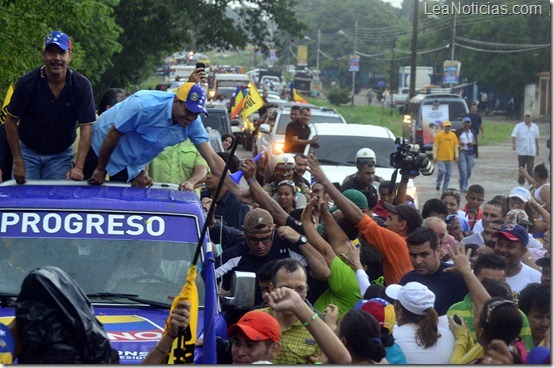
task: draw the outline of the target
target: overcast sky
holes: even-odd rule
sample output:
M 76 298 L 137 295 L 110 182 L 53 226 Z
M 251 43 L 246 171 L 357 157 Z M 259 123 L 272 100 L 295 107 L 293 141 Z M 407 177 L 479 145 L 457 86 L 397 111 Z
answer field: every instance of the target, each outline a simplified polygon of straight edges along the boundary
M 387 2 L 398 8 L 401 8 L 402 0 L 384 0 L 382 1 Z

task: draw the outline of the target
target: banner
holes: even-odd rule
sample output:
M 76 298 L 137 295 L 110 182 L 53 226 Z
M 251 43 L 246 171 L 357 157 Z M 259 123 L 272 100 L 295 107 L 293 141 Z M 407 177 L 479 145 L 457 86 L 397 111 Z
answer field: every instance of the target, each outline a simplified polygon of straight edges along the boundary
M 308 102 L 302 96 L 298 94 L 295 87 L 294 88 L 294 83 L 292 80 L 290 83 L 290 100 L 294 102 L 297 102 L 307 104 Z
M 354 54 L 349 56 L 349 72 L 359 72 L 360 66 L 360 56 Z
M 4 124 L 7 112 L 7 107 L 11 99 L 12 94 L 13 96 L 14 89 L 12 84 L 10 84 L 6 93 L 6 95 L 2 105 L 2 109 L 0 113 L 0 125 Z
M 235 93 L 235 95 L 233 98 L 233 104 L 231 108 L 231 119 L 235 119 L 239 114 L 241 111 L 243 107 L 245 97 L 245 93 L 246 93 L 243 87 L 244 86 L 237 86 Z
M 459 77 L 461 66 L 461 62 L 457 61 L 448 61 L 448 60 L 443 62 L 443 84 L 458 84 L 459 82 Z
M 308 66 L 308 46 L 306 45 L 298 45 L 297 48 L 297 66 Z
M 264 105 L 264 101 L 260 95 L 255 85 L 251 82 L 249 83 L 248 92 L 244 99 L 243 109 L 240 115 L 245 119 L 252 114 L 260 109 Z
M 170 312 L 174 310 L 180 300 L 185 300 L 191 302 L 190 317 L 190 321 L 188 327 L 180 331 L 179 336 L 175 339 L 168 355 L 164 363 L 167 364 L 194 364 L 194 353 L 197 333 L 197 329 L 199 308 L 198 292 L 196 284 L 197 270 L 197 265 L 192 265 L 189 269 L 185 284 L 177 297 L 173 301 Z M 171 326 L 171 317 L 168 317 L 166 324 L 165 331 L 169 330 Z

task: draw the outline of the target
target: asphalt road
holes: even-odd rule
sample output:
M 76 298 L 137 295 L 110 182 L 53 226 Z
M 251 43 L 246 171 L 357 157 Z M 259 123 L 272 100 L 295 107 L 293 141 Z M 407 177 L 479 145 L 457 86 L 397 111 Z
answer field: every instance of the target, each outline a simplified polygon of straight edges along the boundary
M 507 196 L 512 188 L 519 185 L 517 183 L 518 171 L 517 154 L 512 150 L 511 141 L 499 144 L 479 147 L 480 158 L 476 159 L 471 178 L 469 180 L 469 185 L 474 184 L 481 184 L 485 189 L 485 202 L 499 194 Z M 440 192 L 435 190 L 435 184 L 437 176 L 437 169 L 432 176 L 425 176 L 421 175 L 413 180 L 417 188 L 419 205 L 420 210 L 427 199 L 440 197 Z M 539 129 L 542 137 L 539 146 L 539 156 L 535 160 L 535 165 L 543 162 L 550 167 L 548 159 L 549 150 L 546 147 L 546 140 L 550 134 L 550 124 L 539 124 Z M 458 178 L 459 179 L 457 165 L 453 170 L 450 187 L 459 189 Z M 237 147 L 237 156 L 242 159 L 248 157 L 252 157 L 251 153 L 244 150 L 242 146 Z M 465 205 L 465 200 L 462 195 L 462 201 L 461 206 Z

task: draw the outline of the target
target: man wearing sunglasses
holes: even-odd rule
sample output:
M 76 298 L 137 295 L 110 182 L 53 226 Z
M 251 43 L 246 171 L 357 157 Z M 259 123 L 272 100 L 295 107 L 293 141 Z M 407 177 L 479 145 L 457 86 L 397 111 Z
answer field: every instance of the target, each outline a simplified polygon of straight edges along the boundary
M 302 255 L 290 249 L 290 243 L 276 234 L 276 228 L 273 218 L 269 212 L 260 208 L 251 210 L 245 217 L 242 231 L 225 226 L 221 230 L 221 224 L 218 220 L 210 226 L 210 235 L 213 242 L 227 245 L 221 256 L 216 261 L 216 278 L 223 277 L 222 289 L 230 290 L 232 275 L 233 271 L 256 272 L 263 265 L 273 259 L 291 258 L 300 262 L 303 266 L 307 266 L 307 261 Z M 256 297 L 255 304 L 259 304 L 262 299 L 260 290 L 256 288 Z M 304 241 L 303 236 L 298 242 Z

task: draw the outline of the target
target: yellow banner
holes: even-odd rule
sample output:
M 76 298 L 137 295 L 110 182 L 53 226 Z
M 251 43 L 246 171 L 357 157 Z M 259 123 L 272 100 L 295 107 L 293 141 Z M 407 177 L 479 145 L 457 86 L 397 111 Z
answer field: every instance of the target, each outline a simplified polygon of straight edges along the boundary
M 172 304 L 171 311 L 178 305 L 179 300 L 185 300 L 191 303 L 189 326 L 180 333 L 178 337 L 174 341 L 169 354 L 165 363 L 168 364 L 194 364 L 194 352 L 196 340 L 198 319 L 199 303 L 197 287 L 195 282 L 197 275 L 196 265 L 192 265 L 189 269 L 186 282 L 178 296 L 174 300 Z M 171 328 L 171 317 L 167 318 L 165 332 Z
M 7 112 L 7 107 L 11 99 L 12 94 L 13 96 L 14 89 L 12 84 L 9 85 L 5 98 L 2 105 L 2 109 L 0 113 L 0 125 L 4 124 Z
M 306 45 L 298 45 L 297 48 L 297 66 L 307 66 L 308 64 L 308 46 Z
M 240 115 L 245 119 L 253 113 L 257 111 L 264 105 L 264 101 L 260 95 L 256 87 L 253 83 L 249 83 L 249 93 L 245 96 L 244 100 L 243 109 Z

